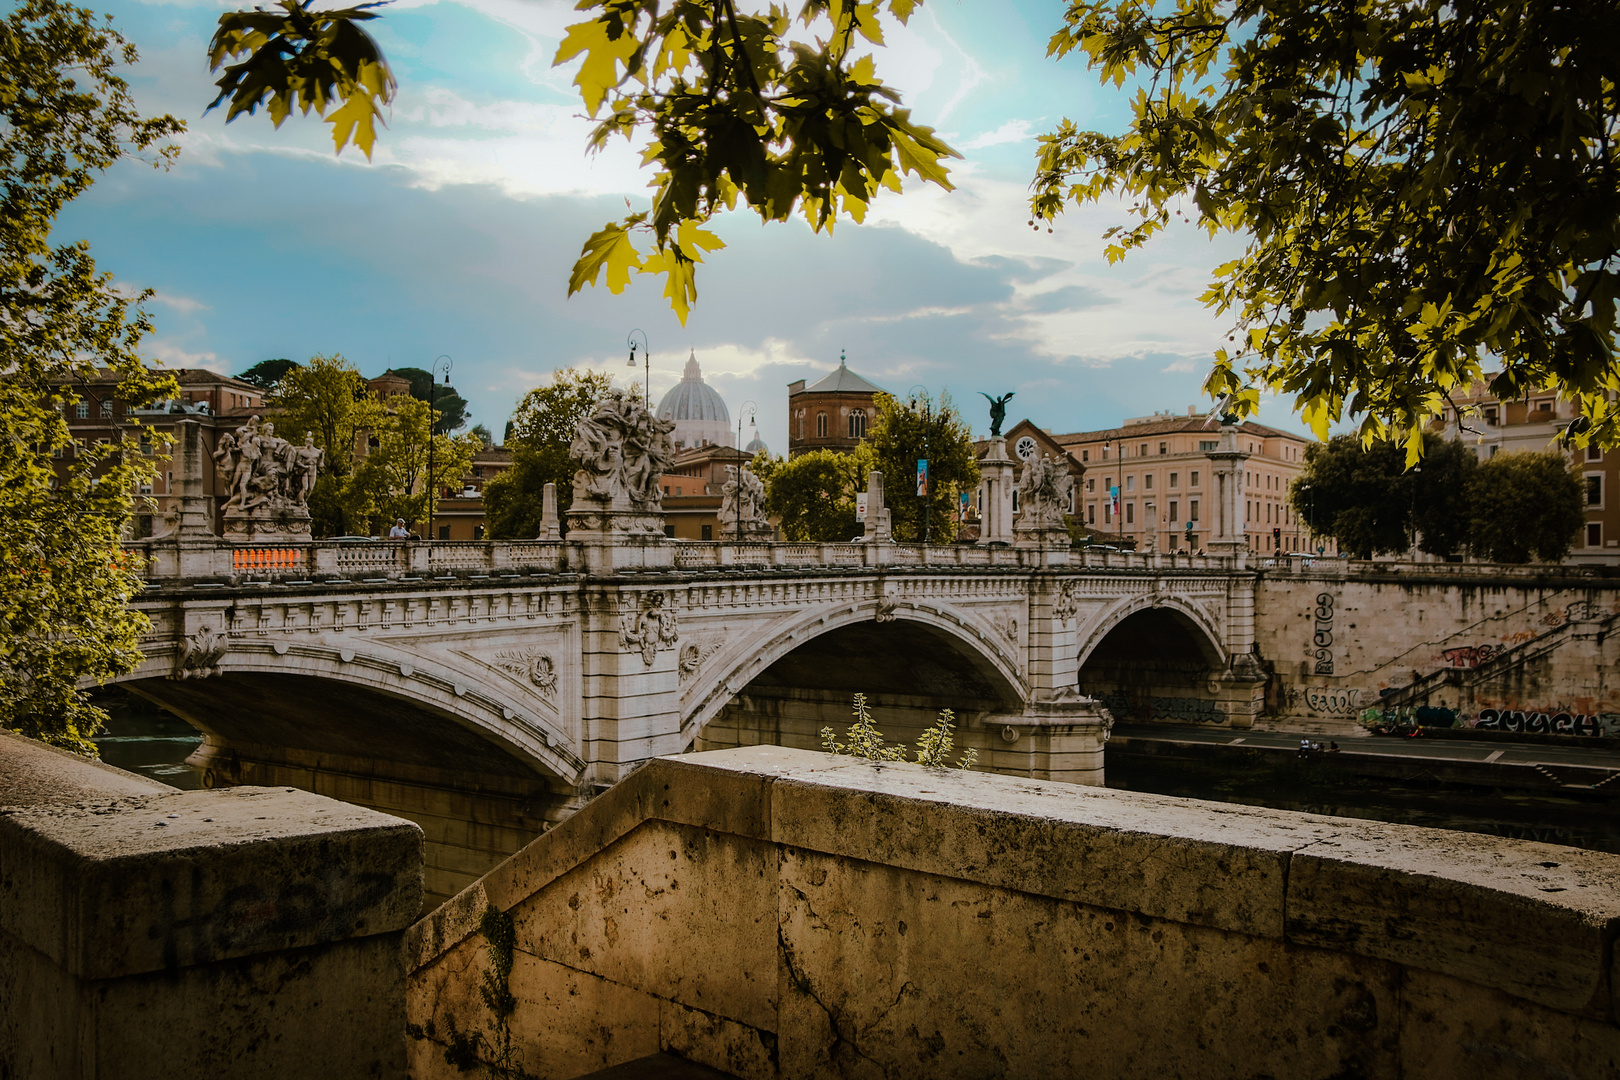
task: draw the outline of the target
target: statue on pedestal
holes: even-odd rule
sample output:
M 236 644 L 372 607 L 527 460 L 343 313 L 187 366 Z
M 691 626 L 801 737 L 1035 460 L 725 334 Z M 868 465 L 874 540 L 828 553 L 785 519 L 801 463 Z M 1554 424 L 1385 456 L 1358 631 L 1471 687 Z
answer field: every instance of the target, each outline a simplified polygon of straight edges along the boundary
M 980 392 L 990 403 L 991 431 L 991 438 L 999 438 L 1001 434 L 1001 427 L 1005 419 L 1006 411 L 1006 403 L 1016 394 L 1008 393 L 999 398 L 994 398 L 987 394 Z
M 1064 517 L 1069 510 L 1073 480 L 1063 462 L 1054 459 L 1048 454 L 1026 460 L 1018 483 L 1019 514 L 1013 530 L 1020 538 L 1049 543 L 1060 541 L 1065 545 L 1070 541 Z
M 764 505 L 765 495 L 763 484 L 746 466 L 727 468 L 730 476 L 722 488 L 722 502 L 718 513 L 721 538 L 739 540 L 769 540 L 774 530 L 766 517 Z
M 673 422 L 660 419 L 641 400 L 615 388 L 596 404 L 591 415 L 579 423 L 569 452 L 581 468 L 575 473 L 570 532 L 613 532 L 663 535 L 660 479 L 674 457 Z
M 212 455 L 218 473 L 219 487 L 228 495 L 222 510 L 226 538 L 284 540 L 307 538 L 310 534 L 309 496 L 318 476 L 323 453 L 306 433 L 303 446 L 297 446 L 275 435 L 273 424 L 254 416 L 233 433 L 222 434 Z

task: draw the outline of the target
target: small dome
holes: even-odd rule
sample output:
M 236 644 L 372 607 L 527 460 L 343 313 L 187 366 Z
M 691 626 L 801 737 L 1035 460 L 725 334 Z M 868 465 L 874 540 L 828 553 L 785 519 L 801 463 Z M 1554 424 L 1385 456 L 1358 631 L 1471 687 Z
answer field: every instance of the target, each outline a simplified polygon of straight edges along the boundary
M 719 394 L 703 382 L 700 369 L 694 351 L 685 365 L 682 381 L 666 393 L 659 406 L 657 415 L 662 419 L 676 421 L 707 421 L 729 426 L 730 420 L 727 408 Z
M 756 433 L 754 438 L 745 446 L 745 452 L 751 455 L 756 455 L 762 453 L 768 453 L 768 447 L 760 437 Z

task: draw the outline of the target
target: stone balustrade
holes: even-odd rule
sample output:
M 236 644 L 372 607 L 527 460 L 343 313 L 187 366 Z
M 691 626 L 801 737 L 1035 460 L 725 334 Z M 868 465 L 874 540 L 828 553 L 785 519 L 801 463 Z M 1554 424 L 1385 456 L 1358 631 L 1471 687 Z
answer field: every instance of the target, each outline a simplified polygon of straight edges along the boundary
M 576 546 L 562 541 L 383 542 L 327 541 L 275 545 L 201 541 L 180 548 L 160 540 L 128 543 L 125 550 L 137 559 L 146 582 L 192 581 L 236 584 L 397 580 L 452 575 L 582 572 L 592 565 Z M 678 571 L 811 567 L 1044 568 L 1062 565 L 1071 570 L 1216 570 L 1241 568 L 1233 557 L 1009 545 L 937 545 L 844 543 L 667 541 L 669 567 Z

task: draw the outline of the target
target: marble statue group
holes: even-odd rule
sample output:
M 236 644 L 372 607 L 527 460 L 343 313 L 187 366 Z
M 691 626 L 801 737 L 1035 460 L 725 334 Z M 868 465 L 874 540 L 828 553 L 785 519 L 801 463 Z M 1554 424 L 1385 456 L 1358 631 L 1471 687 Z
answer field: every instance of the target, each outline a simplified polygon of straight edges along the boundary
M 324 453 L 307 433 L 301 446 L 275 435 L 273 423 L 255 416 L 233 433 L 223 433 L 212 456 L 217 468 L 221 489 L 228 495 L 222 509 L 227 535 L 278 532 L 307 533 L 309 528 L 308 500 L 317 478 Z

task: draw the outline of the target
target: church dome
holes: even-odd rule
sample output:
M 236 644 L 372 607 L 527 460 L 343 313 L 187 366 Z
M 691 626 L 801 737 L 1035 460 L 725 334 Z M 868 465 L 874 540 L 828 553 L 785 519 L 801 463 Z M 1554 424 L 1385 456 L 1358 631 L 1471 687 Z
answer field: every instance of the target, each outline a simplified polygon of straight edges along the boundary
M 756 455 L 760 453 L 768 453 L 768 446 L 756 433 L 754 437 L 745 447 L 745 452 L 751 455 Z
M 658 417 L 679 423 L 683 421 L 716 422 L 729 427 L 730 419 L 727 408 L 719 394 L 703 382 L 699 365 L 693 351 L 686 363 L 682 380 L 664 396 L 658 408 Z

